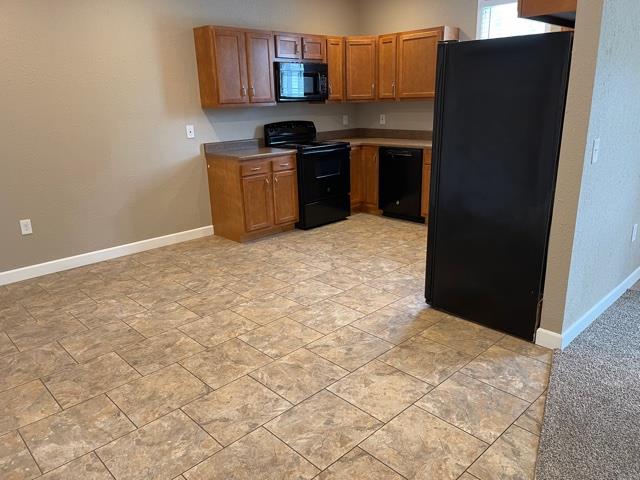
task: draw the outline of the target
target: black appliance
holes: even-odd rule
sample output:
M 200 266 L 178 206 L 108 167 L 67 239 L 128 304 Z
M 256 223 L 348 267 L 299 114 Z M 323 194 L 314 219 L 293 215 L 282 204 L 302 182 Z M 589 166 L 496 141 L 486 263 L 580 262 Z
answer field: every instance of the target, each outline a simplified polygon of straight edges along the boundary
M 321 63 L 279 62 L 274 62 L 275 74 L 276 98 L 277 102 L 322 102 L 327 99 L 328 91 L 328 69 L 327 64 Z
M 543 292 L 548 243 L 564 114 L 573 36 L 570 31 L 491 40 L 440 43 L 438 47 L 432 170 L 428 227 L 426 300 L 433 307 L 532 341 L 538 326 Z
M 379 152 L 379 209 L 387 216 L 425 223 L 421 214 L 421 202 L 423 153 L 421 149 L 386 147 L 380 147 Z
M 295 226 L 304 230 L 345 219 L 350 213 L 350 146 L 348 142 L 326 141 L 316 141 L 316 129 L 314 123 L 309 121 L 288 121 L 264 125 L 265 145 L 284 148 L 295 148 L 297 152 L 297 165 L 299 208 L 299 221 Z

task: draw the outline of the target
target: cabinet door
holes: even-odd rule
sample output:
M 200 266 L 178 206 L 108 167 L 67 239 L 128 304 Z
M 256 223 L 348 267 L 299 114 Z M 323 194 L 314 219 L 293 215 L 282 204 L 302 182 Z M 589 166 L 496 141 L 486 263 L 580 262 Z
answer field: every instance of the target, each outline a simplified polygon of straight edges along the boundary
M 422 188 L 421 215 L 425 217 L 428 217 L 429 207 L 430 183 L 431 173 L 431 149 L 425 148 L 423 152 Z
M 271 227 L 273 223 L 272 189 L 271 182 L 271 174 L 261 174 L 242 178 L 245 225 L 246 231 L 249 232 Z
M 346 61 L 347 67 L 346 71 L 347 95 L 347 100 L 371 100 L 375 99 L 376 46 L 376 37 L 348 37 L 346 45 Z
M 301 37 L 289 34 L 276 34 L 275 39 L 276 57 L 282 59 L 301 59 L 302 52 L 301 51 Z
M 277 172 L 273 174 L 273 204 L 274 216 L 276 225 L 298 221 L 298 204 L 297 181 L 297 174 L 295 170 Z
M 274 56 L 273 47 L 273 35 L 269 32 L 246 32 L 246 39 L 247 63 L 248 76 L 249 96 L 251 103 L 275 103 L 273 69 L 273 60 Z
M 398 98 L 433 98 L 435 94 L 437 47 L 438 41 L 442 39 L 442 29 L 403 33 L 398 35 Z
M 344 101 L 344 77 L 345 73 L 344 40 L 342 37 L 327 37 L 327 44 L 328 81 L 328 86 L 329 92 L 328 99 L 332 101 Z
M 378 184 L 379 174 L 378 151 L 378 147 L 368 146 L 362 147 L 362 152 L 364 167 L 364 203 L 376 209 L 378 208 Z
M 249 100 L 247 93 L 247 80 L 245 38 L 244 32 L 239 30 L 215 28 L 215 44 L 217 68 L 218 88 L 218 98 L 220 104 L 236 104 L 247 103 Z
M 396 99 L 396 91 L 397 39 L 397 35 L 385 35 L 379 37 L 378 42 L 378 98 L 383 99 Z
M 326 40 L 324 36 L 312 35 L 306 35 L 302 37 L 302 58 L 308 60 L 325 60 L 326 56 L 325 54 L 326 48 L 325 46 Z
M 352 208 L 357 208 L 363 203 L 364 197 L 364 167 L 361 147 L 352 147 L 351 151 L 350 166 L 350 173 L 351 191 L 350 196 Z

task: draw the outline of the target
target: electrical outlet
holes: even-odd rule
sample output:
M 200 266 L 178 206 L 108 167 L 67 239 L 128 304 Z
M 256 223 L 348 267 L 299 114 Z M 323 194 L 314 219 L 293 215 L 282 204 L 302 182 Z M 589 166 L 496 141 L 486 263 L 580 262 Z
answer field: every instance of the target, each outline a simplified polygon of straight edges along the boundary
M 194 125 L 189 124 L 185 126 L 186 133 L 186 137 L 189 139 L 191 139 L 195 138 L 195 129 Z
M 593 142 L 592 154 L 591 159 L 591 163 L 593 164 L 597 163 L 599 154 L 600 146 L 600 138 L 596 138 Z
M 349 116 L 345 114 L 345 115 L 342 116 L 342 122 L 343 126 L 348 126 L 349 124 Z
M 379 119 L 380 126 L 381 125 L 386 125 L 386 115 L 384 114 L 380 114 Z
M 30 219 L 21 219 L 19 222 L 22 235 L 29 235 L 33 233 L 32 227 Z
M 631 241 L 634 242 L 635 242 L 637 238 L 638 228 L 638 224 L 634 224 L 633 226 L 632 233 L 632 237 Z

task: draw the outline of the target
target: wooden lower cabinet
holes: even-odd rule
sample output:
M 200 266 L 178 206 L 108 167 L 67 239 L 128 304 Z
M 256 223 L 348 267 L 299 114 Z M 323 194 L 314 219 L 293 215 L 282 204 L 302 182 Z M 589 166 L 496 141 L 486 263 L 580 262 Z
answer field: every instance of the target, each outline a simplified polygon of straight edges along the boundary
M 363 179 L 364 181 L 362 210 L 369 213 L 380 213 L 378 206 L 379 166 L 378 152 L 379 148 L 376 146 L 362 146 Z
M 295 170 L 273 172 L 273 202 L 274 224 L 280 225 L 298 221 L 298 202 L 297 179 L 297 175 Z
M 351 184 L 350 199 L 352 212 L 356 212 L 361 210 L 362 205 L 364 198 L 364 167 L 362 153 L 362 148 L 358 146 L 351 147 L 350 170 L 350 180 Z
M 423 159 L 422 182 L 421 214 L 422 216 L 427 217 L 429 212 L 429 205 L 431 170 L 431 164 L 432 150 L 429 148 L 425 148 L 423 151 Z
M 298 195 L 296 161 L 295 155 L 285 155 L 256 160 L 245 160 L 241 157 L 222 155 L 207 155 L 207 163 L 212 216 L 215 234 L 240 242 L 264 236 L 293 228 L 298 219 Z

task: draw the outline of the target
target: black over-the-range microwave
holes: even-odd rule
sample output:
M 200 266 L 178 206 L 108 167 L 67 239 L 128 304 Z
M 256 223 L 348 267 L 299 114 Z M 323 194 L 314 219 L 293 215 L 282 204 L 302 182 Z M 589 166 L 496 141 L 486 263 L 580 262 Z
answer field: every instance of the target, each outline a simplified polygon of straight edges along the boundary
M 323 63 L 279 62 L 274 62 L 275 74 L 276 96 L 277 102 L 307 102 L 326 101 L 328 94 L 328 79 L 327 81 L 328 69 L 327 64 Z

